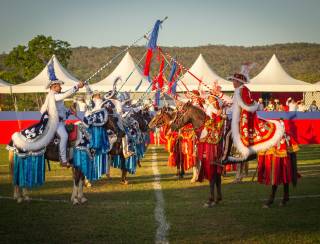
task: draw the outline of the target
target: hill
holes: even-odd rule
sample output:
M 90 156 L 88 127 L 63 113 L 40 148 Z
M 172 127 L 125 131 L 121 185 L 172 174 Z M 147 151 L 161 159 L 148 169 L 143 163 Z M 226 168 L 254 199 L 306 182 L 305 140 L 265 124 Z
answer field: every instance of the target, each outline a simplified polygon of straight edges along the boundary
M 163 47 L 164 50 L 174 56 L 188 68 L 197 58 L 200 52 L 214 71 L 222 77 L 225 77 L 240 69 L 240 64 L 249 61 L 257 64 L 251 73 L 251 77 L 259 73 L 269 60 L 274 53 L 276 54 L 284 68 L 289 74 L 295 78 L 303 80 L 312 83 L 320 80 L 320 44 L 304 43 L 289 43 L 287 44 L 276 44 L 272 45 L 247 47 L 239 46 L 211 45 L 195 47 Z M 99 68 L 118 53 L 126 47 L 124 46 L 116 47 L 115 45 L 110 47 L 98 48 L 78 47 L 72 49 L 72 55 L 69 62 L 68 68 L 74 75 L 80 79 L 86 79 Z M 136 62 L 141 59 L 145 51 L 145 47 L 134 47 L 129 50 Z M 99 75 L 94 81 L 98 81 L 108 75 L 117 65 L 121 57 Z M 155 67 L 157 69 L 158 63 Z

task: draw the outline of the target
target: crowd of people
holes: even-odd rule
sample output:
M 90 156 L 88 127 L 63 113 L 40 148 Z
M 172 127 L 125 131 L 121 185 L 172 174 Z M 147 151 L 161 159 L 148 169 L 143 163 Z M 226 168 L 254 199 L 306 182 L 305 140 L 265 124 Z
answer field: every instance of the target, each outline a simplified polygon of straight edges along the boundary
M 258 99 L 258 105 L 259 103 L 258 110 L 261 111 L 269 111 L 288 112 L 295 112 L 293 111 L 302 112 L 315 112 L 319 111 L 319 109 L 315 100 L 313 100 L 313 101 L 309 107 L 306 106 L 304 100 L 295 101 L 293 98 L 289 97 L 284 105 L 277 98 L 269 100 L 267 103 L 261 98 Z

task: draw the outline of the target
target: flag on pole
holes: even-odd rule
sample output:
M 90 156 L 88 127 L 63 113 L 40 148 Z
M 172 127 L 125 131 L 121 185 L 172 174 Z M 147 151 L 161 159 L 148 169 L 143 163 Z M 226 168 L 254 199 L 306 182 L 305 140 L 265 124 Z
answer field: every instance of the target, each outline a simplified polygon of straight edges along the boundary
M 151 34 L 150 37 L 147 47 L 148 47 L 144 69 L 144 74 L 145 76 L 149 76 L 151 62 L 153 54 L 154 49 L 157 47 L 157 42 L 159 29 L 161 22 L 160 20 L 157 20 L 155 24 Z

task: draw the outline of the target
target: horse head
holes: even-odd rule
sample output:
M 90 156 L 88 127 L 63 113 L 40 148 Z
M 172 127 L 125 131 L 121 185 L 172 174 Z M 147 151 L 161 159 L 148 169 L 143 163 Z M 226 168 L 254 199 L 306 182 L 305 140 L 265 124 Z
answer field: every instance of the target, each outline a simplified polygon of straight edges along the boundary
M 194 106 L 189 100 L 187 103 L 183 104 L 176 114 L 176 115 L 172 122 L 170 126 L 172 130 L 176 131 L 183 127 L 184 126 L 190 123 L 192 124 L 194 129 L 197 129 L 201 127 L 205 122 L 207 116 L 205 112 L 200 108 L 196 106 Z

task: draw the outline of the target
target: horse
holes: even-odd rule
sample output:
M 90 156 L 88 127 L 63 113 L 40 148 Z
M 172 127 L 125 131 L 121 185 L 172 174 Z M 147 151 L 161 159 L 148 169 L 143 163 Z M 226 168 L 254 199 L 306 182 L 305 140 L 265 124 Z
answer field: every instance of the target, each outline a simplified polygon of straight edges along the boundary
M 73 190 L 71 198 L 71 201 L 74 205 L 87 202 L 87 198 L 84 197 L 83 192 L 84 181 L 85 177 L 79 165 L 86 162 L 75 162 L 73 153 L 77 150 L 77 147 L 81 148 L 81 144 L 84 138 L 88 141 L 90 140 L 90 135 L 89 135 L 86 127 L 81 123 L 77 122 L 72 126 L 77 128 L 76 132 L 76 136 L 73 141 L 69 139 L 67 149 L 68 161 L 71 166 L 72 164 L 73 182 Z M 51 161 L 60 161 L 59 154 L 59 137 L 56 135 L 52 141 L 43 149 L 44 160 Z M 20 187 L 17 183 L 14 187 L 14 200 L 15 198 L 19 204 L 24 200 L 27 201 L 31 201 L 26 187 Z M 113 145 L 117 132 L 118 132 L 117 127 L 111 116 L 108 116 L 108 120 L 106 122 L 103 126 L 105 130 L 113 131 L 109 137 L 111 148 Z M 11 172 L 12 178 L 14 174 L 15 151 L 9 149 L 9 160 Z M 85 148 L 86 154 L 85 158 L 89 161 L 94 157 L 94 151 L 90 151 Z M 70 135 L 70 130 L 67 130 Z M 11 142 L 9 145 L 13 143 Z M 92 164 L 92 162 L 88 163 Z
M 221 181 L 221 174 L 222 168 L 220 162 L 220 154 L 221 150 L 215 149 L 217 155 L 213 156 L 215 162 L 208 162 L 209 166 L 205 164 L 206 157 L 210 156 L 203 154 L 200 158 L 199 151 L 197 158 L 199 158 L 200 168 L 199 178 L 198 181 L 202 181 L 203 175 L 205 174 L 210 183 L 210 195 L 208 203 L 207 203 L 210 208 L 214 204 L 219 202 L 222 200 Z M 205 127 L 205 124 L 208 120 L 208 115 L 200 108 L 191 104 L 191 102 L 186 102 L 177 113 L 174 119 L 171 124 L 170 128 L 175 131 L 177 131 L 188 124 L 191 124 L 198 138 L 197 148 L 199 149 L 202 133 Z M 216 143 L 215 148 L 222 148 L 222 141 Z M 217 193 L 217 197 L 215 199 L 215 191 L 214 186 L 216 186 Z M 205 173 L 205 168 L 209 172 Z
M 183 139 L 175 132 L 170 130 L 170 125 L 176 115 L 177 111 L 172 109 L 171 107 L 163 107 L 152 119 L 149 124 L 149 128 L 153 129 L 153 128 L 162 126 L 164 129 L 164 133 L 168 139 L 167 148 L 169 153 L 168 164 L 170 166 L 176 166 L 177 170 L 177 174 L 178 178 L 183 178 L 185 171 L 185 167 L 184 163 L 188 161 L 185 156 L 182 152 L 183 143 Z M 197 175 L 197 173 L 194 169 L 193 176 L 191 182 L 195 182 Z

